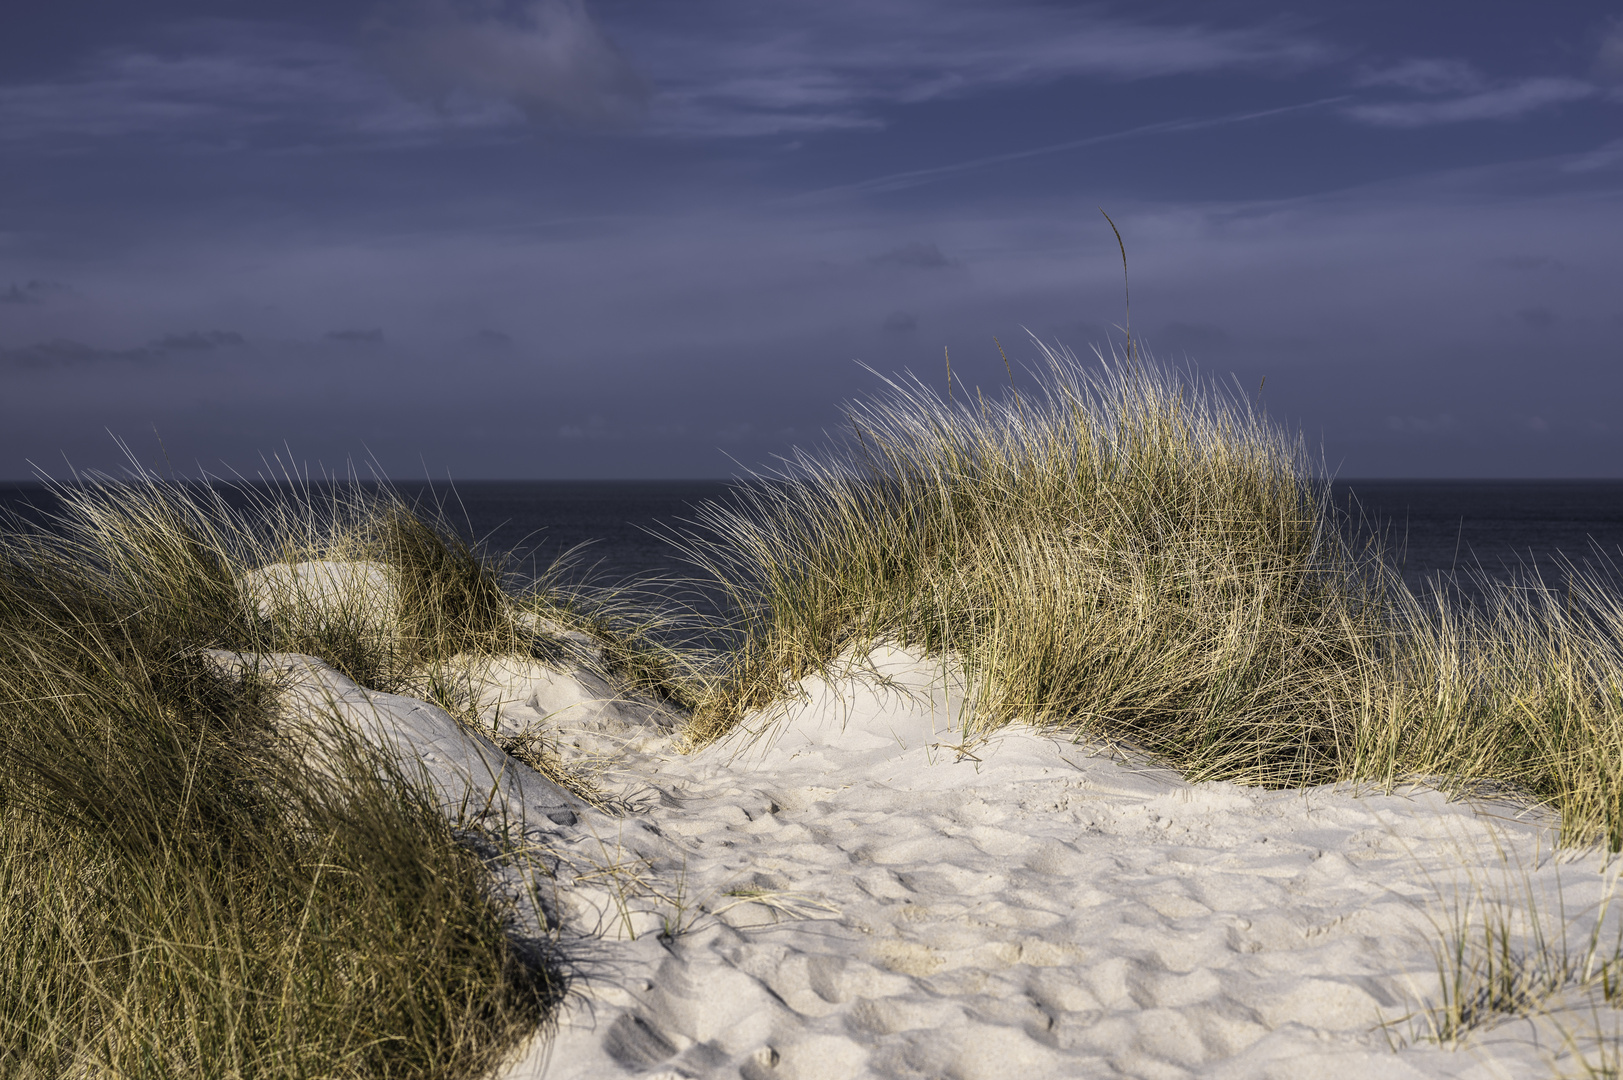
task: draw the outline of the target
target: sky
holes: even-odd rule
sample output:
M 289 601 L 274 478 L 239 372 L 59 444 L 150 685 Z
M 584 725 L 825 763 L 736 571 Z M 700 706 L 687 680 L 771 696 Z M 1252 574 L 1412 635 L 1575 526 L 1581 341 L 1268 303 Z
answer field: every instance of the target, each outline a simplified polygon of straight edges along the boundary
M 250 476 L 278 461 L 313 471 L 375 470 L 399 479 L 701 478 L 740 475 L 839 428 L 843 405 L 881 391 L 881 377 L 907 372 L 945 390 L 945 355 L 965 387 L 1007 387 L 1000 341 L 1022 386 L 1034 383 L 1039 341 L 1108 354 L 1129 318 L 1112 216 L 1126 245 L 1133 337 L 1158 358 L 1253 393 L 1339 477 L 1623 477 L 1623 4 L 1354 0 L 1282 6 L 1257 0 L 818 0 L 16 0 L 0 40 L 0 479 L 139 465 Z

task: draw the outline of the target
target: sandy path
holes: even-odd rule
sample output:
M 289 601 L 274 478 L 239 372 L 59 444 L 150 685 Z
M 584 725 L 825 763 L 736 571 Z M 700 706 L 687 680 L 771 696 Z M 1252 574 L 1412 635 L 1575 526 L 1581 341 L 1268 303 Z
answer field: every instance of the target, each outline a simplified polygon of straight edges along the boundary
M 1020 726 L 968 747 L 953 728 L 963 704 L 951 671 L 906 653 L 882 648 L 835 682 L 807 679 L 801 695 L 727 742 L 686 758 L 671 751 L 670 717 L 613 697 L 602 681 L 525 664 L 491 666 L 483 689 L 496 735 L 541 725 L 605 767 L 601 780 L 639 808 L 620 817 L 589 809 L 431 704 L 363 689 L 310 657 L 260 657 L 289 676 L 288 715 L 307 717 L 310 752 L 321 755 L 332 722 L 388 754 L 431 789 L 453 817 L 547 852 L 556 890 L 522 922 L 533 933 L 554 925 L 577 972 L 558 1031 L 538 1037 L 503 1078 L 765 1078 L 1246 1077 L 1557 1076 L 1564 1035 L 1616 1029 L 1618 1013 L 1581 989 L 1557 998 L 1553 1018 L 1501 1020 L 1451 1050 L 1413 1039 L 1414 1021 L 1380 1029 L 1436 996 L 1436 925 L 1481 894 L 1503 897 L 1517 947 L 1529 944 L 1528 906 L 1544 913 L 1547 943 L 1582 949 L 1615 879 L 1596 852 L 1551 859 L 1552 823 L 1499 807 L 1451 803 L 1428 789 L 1392 797 L 1326 789 L 1273 793 L 1221 784 L 1189 785 L 1162 768 L 1133 766 Z M 522 901 L 527 871 L 499 866 L 496 887 Z M 1609 945 L 1619 930 L 1613 915 L 1601 936 Z
M 1451 803 L 1428 789 L 1391 797 L 1328 789 L 1275 793 L 1223 784 L 1189 785 L 1163 769 L 1130 767 L 1028 728 L 1011 728 L 964 756 L 949 722 L 961 704 L 939 666 L 881 649 L 858 674 L 833 684 L 808 679 L 802 700 L 754 723 L 765 734 L 681 758 L 656 739 L 624 751 L 606 778 L 642 795 L 644 811 L 621 819 L 589 813 L 569 835 L 558 901 L 581 973 L 557 1034 L 534 1043 L 505 1079 L 647 1077 L 821 1078 L 1268 1077 L 1547 1077 L 1563 1044 L 1555 1023 L 1508 1019 L 1448 1050 L 1377 1028 L 1437 992 L 1433 922 L 1484 886 L 1520 912 L 1530 896 L 1554 925 L 1563 903 L 1573 942 L 1581 947 L 1610 878 L 1595 853 L 1553 861 L 1550 821 L 1518 819 L 1511 808 Z M 1580 993 L 1569 995 L 1558 1025 L 1582 1033 L 1616 1015 Z

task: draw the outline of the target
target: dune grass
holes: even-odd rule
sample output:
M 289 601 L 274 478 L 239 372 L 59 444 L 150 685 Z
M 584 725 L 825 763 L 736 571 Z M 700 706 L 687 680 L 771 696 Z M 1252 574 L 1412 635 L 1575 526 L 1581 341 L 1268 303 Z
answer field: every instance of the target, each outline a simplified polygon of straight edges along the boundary
M 1436 969 L 1439 977 L 1438 999 L 1417 1017 L 1420 1036 L 1453 1047 L 1469 1033 L 1508 1016 L 1545 1013 L 1552 999 L 1572 989 L 1591 990 L 1599 1001 L 1615 1007 L 1623 1003 L 1623 939 L 1608 916 L 1615 897 L 1615 883 L 1592 914 L 1589 932 L 1574 943 L 1564 903 L 1558 895 L 1555 910 L 1542 909 L 1524 871 L 1519 895 L 1478 882 L 1454 891 L 1445 918 L 1437 923 Z
M 535 639 L 505 599 L 499 574 L 467 545 L 390 496 L 347 487 L 320 500 L 307 491 L 234 512 L 217 491 L 135 479 L 63 488 L 61 516 L 45 531 L 14 524 L 0 538 L 0 1076 L 453 1077 L 477 1075 L 550 1016 L 564 983 L 542 943 L 522 941 L 488 887 L 486 868 L 426 797 L 355 753 L 342 786 L 321 780 L 277 742 L 268 719 L 275 688 L 254 675 L 231 678 L 207 662 L 203 649 L 311 652 L 375 689 L 417 690 L 460 653 L 518 650 Z M 239 585 L 257 568 L 313 559 L 359 559 L 386 568 L 393 608 L 379 620 L 375 594 L 357 591 L 350 602 L 261 607 Z
M 1415 594 L 1382 558 L 1379 545 L 1328 502 L 1328 480 L 1299 439 L 1270 421 L 1244 395 L 1159 365 L 1138 354 L 1086 366 L 1070 353 L 1041 346 L 1045 371 L 1037 393 L 938 392 L 917 382 L 891 382 L 887 395 L 849 407 L 850 439 L 820 452 L 798 452 L 777 472 L 704 509 L 686 542 L 692 559 L 727 587 L 744 626 L 744 641 L 697 697 L 690 737 L 695 746 L 712 740 L 853 645 L 887 639 L 961 657 L 979 703 L 970 727 L 988 728 L 1019 719 L 1130 743 L 1167 759 L 1191 778 L 1286 786 L 1350 780 L 1391 784 L 1421 776 L 1458 790 L 1486 785 L 1548 804 L 1561 814 L 1565 841 L 1623 843 L 1623 598 L 1602 572 L 1573 567 L 1570 583 L 1483 583 L 1485 599 L 1473 602 L 1444 587 Z
M 782 472 L 701 518 L 720 541 L 694 545 L 694 554 L 733 590 L 750 632 L 728 676 L 713 689 L 695 721 L 696 739 L 715 737 L 738 716 L 855 642 L 887 638 L 962 655 L 977 685 L 982 726 L 1016 719 L 1077 724 L 1090 733 L 1130 736 L 1200 776 L 1280 783 L 1331 778 L 1337 772 L 1346 713 L 1358 695 L 1360 657 L 1381 619 L 1379 566 L 1354 559 L 1334 524 L 1303 447 L 1235 398 L 1161 368 L 1126 364 L 1090 371 L 1068 354 L 1046 351 L 1046 389 L 1038 395 L 958 396 L 955 404 L 920 384 L 892 384 L 888 397 L 850 409 L 851 442 L 837 453 L 797 455 Z

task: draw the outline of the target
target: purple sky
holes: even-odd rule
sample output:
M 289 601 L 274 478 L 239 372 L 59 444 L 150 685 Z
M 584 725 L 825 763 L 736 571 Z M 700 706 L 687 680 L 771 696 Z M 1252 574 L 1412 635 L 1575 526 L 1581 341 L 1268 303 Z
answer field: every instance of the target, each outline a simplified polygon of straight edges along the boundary
M 1100 205 L 1113 215 L 1129 247 L 1135 335 L 1157 355 L 1254 388 L 1344 476 L 1623 476 L 1623 12 L 1616 3 L 1504 4 L 1359 0 L 1282 7 L 1248 0 L 1112 3 L 940 0 L 401 0 L 19 0 L 0 35 L 0 478 L 119 466 L 121 438 L 143 463 L 252 473 L 272 453 L 331 469 L 371 457 L 396 478 L 724 477 L 819 436 L 878 381 L 854 361 L 943 382 L 943 347 L 966 385 L 1005 386 L 995 336 L 1018 366 L 1036 357 L 1025 331 L 1085 353 L 1122 321 L 1121 263 Z

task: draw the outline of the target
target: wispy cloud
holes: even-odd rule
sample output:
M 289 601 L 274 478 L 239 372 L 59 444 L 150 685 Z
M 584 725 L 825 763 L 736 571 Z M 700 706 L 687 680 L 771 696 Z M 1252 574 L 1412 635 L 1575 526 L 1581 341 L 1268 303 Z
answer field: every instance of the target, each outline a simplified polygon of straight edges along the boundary
M 1327 62 L 1328 47 L 1276 25 L 1240 26 L 1130 21 L 1089 9 L 1024 2 L 989 4 L 963 0 L 835 0 L 817 5 L 762 4 L 749 0 L 711 0 L 639 10 L 635 19 L 603 26 L 581 0 L 391 0 L 379 7 L 365 34 L 369 53 L 290 25 L 215 18 L 171 24 L 143 46 L 112 46 L 51 81 L 0 86 L 0 140 L 166 138 L 199 146 L 416 141 L 456 132 L 511 132 L 535 121 L 575 126 L 635 122 L 647 114 L 650 130 L 664 135 L 722 137 L 881 127 L 888 107 L 1081 76 L 1118 81 L 1236 70 L 1290 72 Z
M 1574 173 L 1595 172 L 1623 165 L 1623 139 L 1610 141 L 1587 153 L 1576 156 L 1564 164 L 1563 171 Z
M 219 149 L 419 144 L 448 136 L 511 139 L 531 124 L 633 126 L 667 137 L 727 138 L 883 127 L 897 106 L 1080 78 L 1115 82 L 1232 73 L 1287 75 L 1334 67 L 1347 59 L 1336 47 L 1279 21 L 1244 24 L 1122 17 L 1100 7 L 1017 0 L 829 0 L 815 5 L 776 0 L 689 0 L 681 5 L 589 6 L 589 0 L 381 0 L 360 47 L 289 24 L 223 19 L 191 20 L 156 29 L 143 45 L 114 45 L 50 80 L 0 86 L 0 144 L 33 141 L 79 149 L 123 138 Z M 1393 129 L 1517 118 L 1563 103 L 1623 91 L 1607 83 L 1623 80 L 1623 21 L 1600 33 L 1590 80 L 1558 76 L 1495 81 L 1462 58 L 1408 57 L 1349 73 L 1363 96 L 1343 109 L 1354 122 Z
M 307 145 L 311 143 L 415 139 L 452 130 L 510 127 L 524 118 L 513 106 L 501 101 L 457 98 L 430 105 L 407 100 L 354 49 L 323 41 L 286 26 L 231 20 L 204 20 L 170 26 L 157 46 L 109 48 L 53 80 L 0 86 L 0 142 L 44 141 L 70 147 L 105 139 L 168 140 L 193 146 L 234 149 L 249 145 Z
M 743 0 L 715 0 L 675 8 L 663 21 L 627 26 L 621 36 L 658 90 L 652 108 L 658 129 L 675 133 L 740 136 L 880 126 L 883 107 L 965 95 L 991 88 L 1044 83 L 1075 76 L 1128 80 L 1233 70 L 1291 71 L 1326 62 L 1332 53 L 1325 45 L 1275 25 L 1220 27 L 1197 23 L 1161 24 L 1112 18 L 1093 8 L 1015 2 L 989 4 L 958 0 L 835 0 L 815 5 L 762 4 Z
M 51 368 L 72 367 L 116 361 L 146 361 L 154 359 L 156 354 L 148 349 L 107 350 L 69 339 L 54 339 L 15 348 L 0 349 L 0 363 L 16 368 Z
M 240 348 L 246 345 L 244 337 L 237 332 L 213 330 L 204 332 L 195 331 L 166 335 L 145 346 L 129 348 L 104 348 L 67 338 L 55 338 L 0 350 L 0 364 L 23 369 L 48 369 L 135 362 L 146 363 L 162 360 L 166 355 L 211 353 L 217 350 Z
M 1388 66 L 1363 69 L 1355 79 L 1356 84 L 1362 86 L 1390 86 L 1431 94 L 1480 91 L 1486 87 L 1487 81 L 1471 64 L 1459 59 L 1411 58 Z
M 55 282 L 32 279 L 23 284 L 11 283 L 8 288 L 0 292 L 0 304 L 13 304 L 17 305 L 41 303 L 50 296 L 68 291 L 67 286 Z
M 872 257 L 869 261 L 876 265 L 903 268 L 939 269 L 954 265 L 954 261 L 941 252 L 940 248 L 934 243 L 913 242 Z
M 214 330 L 203 332 L 195 331 L 166 335 L 152 344 L 154 348 L 172 352 L 210 352 L 217 349 L 239 347 L 247 344 L 241 334 L 233 331 Z
M 460 93 L 507 102 L 535 121 L 593 124 L 626 122 L 639 116 L 649 91 L 641 76 L 634 70 L 587 11 L 583 0 L 399 0 L 384 7 L 371 30 L 377 53 L 406 88 L 440 104 Z
M 1381 127 L 1412 128 L 1473 121 L 1514 120 L 1542 109 L 1595 96 L 1600 91 L 1589 82 L 1563 77 L 1540 77 L 1521 80 L 1507 85 L 1438 99 L 1359 104 L 1346 107 L 1345 114 L 1356 121 Z
M 378 345 L 383 343 L 384 335 L 381 329 L 371 328 L 369 329 L 343 329 L 330 331 L 325 334 L 325 339 L 334 342 L 346 345 Z
M 1594 64 L 1594 74 L 1596 78 L 1607 82 L 1623 83 L 1623 16 L 1618 16 L 1613 18 L 1602 35 Z

